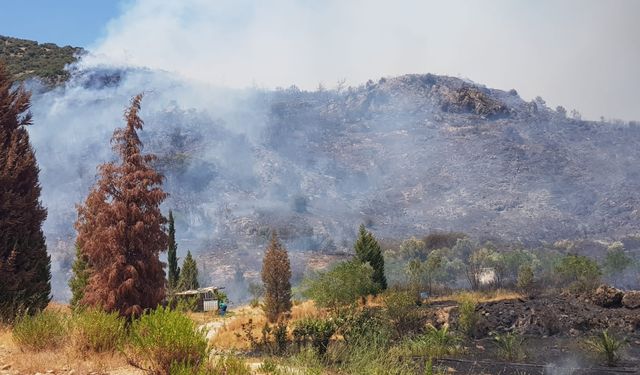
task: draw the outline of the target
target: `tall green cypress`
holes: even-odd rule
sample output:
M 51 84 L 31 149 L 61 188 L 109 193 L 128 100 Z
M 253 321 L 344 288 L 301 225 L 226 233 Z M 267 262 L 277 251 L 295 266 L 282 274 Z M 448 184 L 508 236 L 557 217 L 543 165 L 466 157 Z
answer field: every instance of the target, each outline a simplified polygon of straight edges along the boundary
M 199 288 L 197 264 L 195 260 L 192 256 L 189 250 L 184 260 L 177 287 L 178 291 L 193 290 Z
M 168 220 L 169 223 L 168 236 L 168 284 L 170 289 L 175 289 L 178 283 L 180 274 L 180 268 L 178 267 L 177 250 L 177 244 L 175 240 L 175 233 L 174 218 L 171 210 L 170 209 Z
M 72 293 L 70 304 L 73 309 L 79 308 L 79 301 L 83 298 L 90 274 L 88 264 L 86 258 L 82 253 L 80 247 L 76 245 L 76 257 L 72 266 L 73 275 L 69 281 L 69 286 Z
M 40 201 L 39 170 L 27 129 L 32 123 L 30 109 L 30 93 L 21 86 L 16 87 L 6 67 L 0 61 L 0 321 L 13 319 L 24 310 L 32 313 L 45 308 L 51 297 L 51 285 L 50 258 L 46 251 L 45 238 L 41 227 L 48 213 Z
M 363 263 L 369 263 L 373 269 L 373 273 L 372 280 L 379 286 L 381 290 L 385 290 L 387 287 L 387 283 L 384 271 L 384 259 L 380 245 L 371 232 L 367 231 L 364 225 L 360 225 L 358 237 L 354 245 L 356 256 L 359 261 Z

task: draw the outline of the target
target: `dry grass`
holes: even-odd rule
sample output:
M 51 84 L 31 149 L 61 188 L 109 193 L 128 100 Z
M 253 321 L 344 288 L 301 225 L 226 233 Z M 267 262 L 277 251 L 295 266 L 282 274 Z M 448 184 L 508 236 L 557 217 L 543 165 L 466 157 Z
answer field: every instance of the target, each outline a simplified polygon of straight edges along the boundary
M 505 300 L 509 300 L 523 298 L 521 294 L 509 290 L 499 289 L 494 291 L 459 291 L 452 294 L 434 297 L 429 299 L 430 302 L 435 302 L 458 301 L 462 299 L 468 298 L 478 303 L 492 302 Z
M 254 327 L 252 334 L 257 338 L 262 337 L 262 330 L 267 320 L 260 306 L 255 308 L 247 305 L 234 310 L 234 315 L 223 319 L 223 325 L 213 337 L 212 344 L 215 348 L 222 350 L 246 350 L 250 348 L 250 344 L 246 339 L 242 326 L 251 320 Z M 315 306 L 314 301 L 306 301 L 293 306 L 291 314 L 291 322 L 310 317 L 314 317 L 325 316 L 328 312 Z

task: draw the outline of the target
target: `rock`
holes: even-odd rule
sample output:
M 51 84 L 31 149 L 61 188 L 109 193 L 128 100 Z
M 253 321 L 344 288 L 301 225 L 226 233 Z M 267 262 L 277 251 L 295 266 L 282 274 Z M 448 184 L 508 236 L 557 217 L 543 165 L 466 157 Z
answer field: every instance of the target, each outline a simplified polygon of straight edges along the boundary
M 624 294 L 624 296 L 622 299 L 622 305 L 627 308 L 631 309 L 635 309 L 640 308 L 640 291 L 629 291 Z
M 5 364 L 1 366 L 0 365 L 0 370 L 7 370 L 11 368 L 11 364 Z
M 600 285 L 593 294 L 592 298 L 592 302 L 596 305 L 607 308 L 616 307 L 622 306 L 622 301 L 624 294 L 621 290 L 607 285 Z

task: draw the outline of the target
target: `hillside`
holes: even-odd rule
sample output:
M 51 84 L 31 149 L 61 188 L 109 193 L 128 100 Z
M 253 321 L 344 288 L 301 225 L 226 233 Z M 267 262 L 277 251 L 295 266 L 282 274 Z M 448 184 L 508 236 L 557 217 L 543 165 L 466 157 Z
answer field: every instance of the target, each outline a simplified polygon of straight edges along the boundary
M 0 35 L 0 59 L 6 63 L 10 72 L 19 80 L 24 80 L 35 77 L 39 78 L 45 83 L 51 85 L 58 84 L 68 79 L 69 73 L 64 69 L 66 65 L 75 62 L 77 57 L 85 51 L 81 48 L 68 46 L 60 47 L 52 43 L 40 43 L 33 41 L 14 38 Z
M 567 117 L 563 110 L 550 110 L 541 98 L 527 102 L 514 91 L 502 91 L 457 78 L 427 74 L 390 77 L 341 90 L 302 91 L 295 87 L 273 90 L 237 90 L 204 88 L 181 81 L 170 75 L 146 70 L 113 70 L 91 69 L 74 73 L 67 85 L 35 96 L 33 138 L 42 170 L 43 198 L 50 211 L 45 230 L 61 274 L 68 271 L 72 255 L 74 205 L 82 200 L 94 179 L 96 165 L 112 158 L 108 140 L 130 96 L 142 89 L 150 90 L 144 115 L 146 126 L 142 134 L 146 149 L 159 155 L 158 167 L 166 174 L 165 189 L 171 194 L 165 208 L 174 210 L 181 252 L 190 249 L 199 252 L 204 271 L 216 285 L 226 283 L 238 264 L 249 277 L 256 275 L 268 228 L 276 228 L 297 260 L 296 272 L 303 273 L 310 259 L 322 265 L 331 260 L 313 257 L 349 252 L 358 223 L 364 222 L 382 239 L 400 239 L 437 230 L 463 231 L 474 237 L 516 241 L 532 247 L 562 239 L 616 239 L 637 235 L 640 223 L 638 179 L 640 128 L 636 123 L 591 122 Z

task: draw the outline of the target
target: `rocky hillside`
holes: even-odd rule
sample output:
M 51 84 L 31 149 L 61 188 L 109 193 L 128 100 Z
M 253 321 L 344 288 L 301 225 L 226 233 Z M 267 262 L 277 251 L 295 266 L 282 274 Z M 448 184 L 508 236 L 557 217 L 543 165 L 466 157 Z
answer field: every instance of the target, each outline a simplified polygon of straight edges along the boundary
M 40 44 L 34 41 L 14 38 L 0 35 L 0 60 L 7 64 L 9 70 L 17 79 L 22 80 L 36 77 L 39 78 L 47 84 L 52 85 L 61 83 L 69 77 L 69 73 L 64 69 L 66 65 L 75 62 L 78 56 L 83 53 L 83 49 L 69 46 L 60 47 L 52 43 L 44 43 Z

